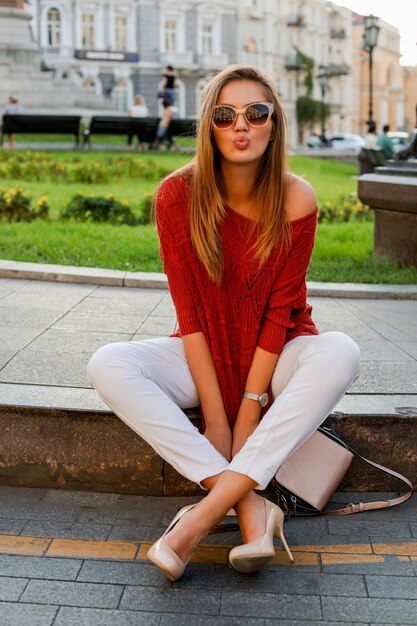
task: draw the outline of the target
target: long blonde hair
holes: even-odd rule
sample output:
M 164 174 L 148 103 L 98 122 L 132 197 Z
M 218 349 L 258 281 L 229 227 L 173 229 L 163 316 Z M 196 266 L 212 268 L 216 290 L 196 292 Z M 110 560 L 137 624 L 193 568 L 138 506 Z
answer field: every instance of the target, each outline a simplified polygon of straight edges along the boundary
M 286 153 L 286 119 L 274 85 L 268 76 L 261 69 L 251 66 L 235 65 L 227 68 L 214 77 L 204 91 L 200 116 L 197 129 L 197 144 L 195 157 L 190 167 L 185 168 L 191 174 L 189 213 L 192 244 L 199 259 L 206 269 L 211 279 L 218 285 L 222 282 L 224 265 L 223 252 L 219 234 L 219 227 L 226 214 L 224 203 L 225 187 L 221 167 L 221 157 L 214 140 L 212 130 L 212 111 L 223 87 L 232 81 L 245 80 L 253 81 L 259 84 L 265 93 L 266 99 L 274 104 L 272 137 L 259 164 L 253 198 L 256 212 L 255 219 L 257 242 L 253 249 L 254 258 L 259 261 L 260 266 L 267 260 L 276 245 L 288 246 L 290 239 L 290 233 L 284 209 L 284 198 L 289 176 Z

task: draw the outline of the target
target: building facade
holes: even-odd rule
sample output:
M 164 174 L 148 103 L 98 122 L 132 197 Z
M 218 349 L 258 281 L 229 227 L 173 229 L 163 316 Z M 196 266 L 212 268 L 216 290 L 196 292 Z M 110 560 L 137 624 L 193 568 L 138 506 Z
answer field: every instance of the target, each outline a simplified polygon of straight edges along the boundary
M 373 52 L 373 63 L 372 73 L 373 111 L 372 116 L 380 131 L 384 124 L 389 124 L 392 130 L 403 129 L 406 123 L 405 118 L 404 68 L 400 64 L 400 35 L 398 29 L 379 19 L 378 24 L 380 28 L 376 47 Z M 369 53 L 364 50 L 362 46 L 364 30 L 364 16 L 354 15 L 353 20 L 353 75 L 352 96 L 358 104 L 357 110 L 352 122 L 352 130 L 356 133 L 363 134 L 366 130 L 366 123 L 369 118 L 370 84 Z
M 33 14 L 32 30 L 41 50 L 45 66 L 53 69 L 57 77 L 90 89 L 117 110 L 127 111 L 135 94 L 144 95 L 151 114 L 161 114 L 161 103 L 158 97 L 165 67 L 170 64 L 176 69 L 178 86 L 176 105 L 181 117 L 197 117 L 203 88 L 216 72 L 235 62 L 252 64 L 266 69 L 273 79 L 281 96 L 288 120 L 290 145 L 295 145 L 304 139 L 297 130 L 296 103 L 299 96 L 308 95 L 305 84 L 308 73 L 300 58 L 311 60 L 311 97 L 328 105 L 330 114 L 326 122 L 326 133 L 364 132 L 367 110 L 369 79 L 367 71 L 367 54 L 362 50 L 363 18 L 327 0 L 195 0 L 179 3 L 175 0 L 32 0 L 29 4 Z M 406 126 L 406 102 L 404 94 L 404 73 L 399 63 L 399 31 L 382 21 L 381 28 L 377 47 L 374 52 L 374 103 L 375 117 L 380 124 L 389 123 L 394 130 Z M 327 89 L 322 93 L 317 78 L 319 66 L 324 66 L 327 77 Z M 320 123 L 305 129 L 305 133 L 320 132 Z
M 178 75 L 177 106 L 182 117 L 197 116 L 199 94 L 209 76 L 236 60 L 236 2 L 232 0 L 214 0 L 207 2 L 192 0 L 182 4 L 172 0 L 33 0 L 30 4 L 34 15 L 33 31 L 42 51 L 45 64 L 54 69 L 58 76 L 65 77 L 78 84 L 91 86 L 119 111 L 126 111 L 135 94 L 143 94 L 152 115 L 160 112 L 157 96 L 166 65 L 173 65 Z

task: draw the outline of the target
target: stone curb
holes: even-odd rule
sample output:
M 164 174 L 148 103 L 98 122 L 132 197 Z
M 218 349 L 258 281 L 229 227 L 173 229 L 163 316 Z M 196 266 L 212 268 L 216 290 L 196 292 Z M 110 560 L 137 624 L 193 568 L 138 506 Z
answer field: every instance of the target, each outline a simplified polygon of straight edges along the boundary
M 79 267 L 0 260 L 0 278 L 11 278 L 100 285 L 111 286 L 157 289 L 168 289 L 166 274 L 153 272 L 132 272 L 100 268 Z M 307 281 L 308 293 L 310 297 L 327 297 L 363 299 L 417 299 L 417 285 L 385 285 Z

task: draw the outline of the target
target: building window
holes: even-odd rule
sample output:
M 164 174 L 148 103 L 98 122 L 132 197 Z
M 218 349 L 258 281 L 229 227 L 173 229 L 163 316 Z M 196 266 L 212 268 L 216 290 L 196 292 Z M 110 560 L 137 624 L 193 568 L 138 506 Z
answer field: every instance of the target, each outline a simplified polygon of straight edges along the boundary
M 127 50 L 127 18 L 123 16 L 115 16 L 115 50 Z
M 202 55 L 213 55 L 213 24 L 209 22 L 203 22 L 202 27 Z
M 165 20 L 165 51 L 170 52 L 176 52 L 177 48 L 177 24 L 175 19 L 170 18 Z
M 55 8 L 48 9 L 47 18 L 47 40 L 48 46 L 55 47 L 59 47 L 61 44 L 61 20 L 59 11 Z
M 84 14 L 81 17 L 81 44 L 83 48 L 88 49 L 94 49 L 95 29 L 94 28 L 94 15 Z

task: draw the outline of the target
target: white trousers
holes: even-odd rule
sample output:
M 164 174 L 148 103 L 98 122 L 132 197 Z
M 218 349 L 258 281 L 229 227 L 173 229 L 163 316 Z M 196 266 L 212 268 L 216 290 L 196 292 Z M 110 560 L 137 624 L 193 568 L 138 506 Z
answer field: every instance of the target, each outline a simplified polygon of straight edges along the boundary
M 273 403 L 241 450 L 229 463 L 193 425 L 181 409 L 199 406 L 199 397 L 185 357 L 182 338 L 159 338 L 135 342 L 120 342 L 103 346 L 92 357 L 87 368 L 89 380 L 107 405 L 131 428 L 155 449 L 158 454 L 189 480 L 198 483 L 227 469 L 246 475 L 265 488 L 283 461 L 323 422 L 358 375 L 359 371 L 359 348 L 351 338 L 340 332 L 329 332 L 324 334 L 297 337 L 286 344 L 278 360 L 271 382 Z

